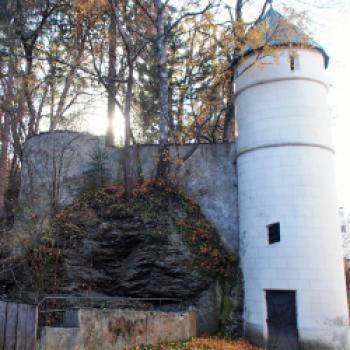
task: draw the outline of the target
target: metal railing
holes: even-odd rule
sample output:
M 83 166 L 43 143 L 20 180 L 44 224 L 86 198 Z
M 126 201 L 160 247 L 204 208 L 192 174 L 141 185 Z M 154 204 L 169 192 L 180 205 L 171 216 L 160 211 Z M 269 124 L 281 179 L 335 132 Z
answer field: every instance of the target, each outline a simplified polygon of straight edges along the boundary
M 48 295 L 42 297 L 38 303 L 39 315 L 39 328 L 46 326 L 61 327 L 79 327 L 79 309 L 89 308 L 108 309 L 119 309 L 126 308 L 138 310 L 153 310 L 161 308 L 165 306 L 175 305 L 177 310 L 181 309 L 186 310 L 182 300 L 177 298 L 140 298 L 118 297 L 94 296 L 78 296 L 56 295 Z

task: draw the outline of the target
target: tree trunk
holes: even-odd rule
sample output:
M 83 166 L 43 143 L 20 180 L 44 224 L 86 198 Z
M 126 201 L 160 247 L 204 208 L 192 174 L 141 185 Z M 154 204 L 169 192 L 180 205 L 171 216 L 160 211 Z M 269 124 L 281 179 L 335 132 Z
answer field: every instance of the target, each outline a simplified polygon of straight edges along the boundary
M 15 69 L 14 68 L 13 53 L 14 49 L 12 40 L 10 43 L 10 57 L 8 69 L 7 89 L 4 104 L 4 120 L 2 133 L 1 138 L 1 144 L 0 167 L 0 218 L 4 218 L 5 214 L 5 195 L 7 187 L 7 174 L 8 152 L 10 137 L 10 131 L 11 119 L 13 100 L 13 85 Z
M 224 123 L 223 138 L 223 142 L 230 142 L 234 141 L 235 137 L 235 103 L 234 80 L 234 71 L 231 72 L 232 76 L 231 76 L 228 88 L 229 90 L 227 94 L 227 99 L 225 115 Z
M 36 117 L 37 116 L 32 94 L 32 86 L 31 88 L 33 77 L 33 45 L 24 40 L 23 39 L 22 44 L 24 48 L 25 55 L 25 73 L 23 79 L 23 88 L 25 97 L 27 104 L 29 114 L 28 131 L 28 137 L 32 137 L 35 133 L 35 129 Z
M 5 112 L 4 115 L 4 123 L 2 133 L 2 139 L 0 161 L 0 218 L 5 218 L 5 196 L 7 185 L 7 166 L 8 158 L 9 138 L 9 134 L 10 124 L 9 117 L 10 117 L 9 113 Z
M 241 21 L 242 19 L 242 12 L 243 4 L 243 0 L 237 0 L 235 9 L 235 13 L 236 21 Z
M 157 14 L 156 21 L 156 44 L 158 60 L 159 78 L 160 79 L 159 86 L 160 112 L 160 119 L 159 126 L 160 138 L 159 159 L 157 173 L 157 178 L 167 180 L 168 178 L 170 168 L 169 151 L 168 139 L 169 129 L 169 120 L 168 116 L 169 108 L 169 82 L 167 60 L 166 40 L 164 26 L 164 6 L 161 0 L 154 0 L 154 3 Z
M 51 78 L 49 83 L 50 93 L 50 125 L 49 130 L 50 132 L 54 131 L 55 127 L 55 115 L 54 111 L 55 101 L 55 88 L 53 80 L 53 78 Z M 53 77 L 55 73 L 53 69 L 52 72 L 52 77 Z
M 130 56 L 130 52 L 128 52 L 128 72 L 127 89 L 125 103 L 124 111 L 125 121 L 125 131 L 124 166 L 124 175 L 125 191 L 127 199 L 129 199 L 131 195 L 131 190 L 132 182 L 131 184 L 130 163 L 130 152 L 131 136 L 131 132 L 130 113 L 132 100 L 134 79 L 133 74 L 133 63 Z
M 128 200 L 131 196 L 131 192 L 132 180 L 130 170 L 130 155 L 131 133 L 131 124 L 130 117 L 131 107 L 133 95 L 134 73 L 134 63 L 136 59 L 133 55 L 134 51 L 134 47 L 132 43 L 132 38 L 127 36 L 126 32 L 124 31 L 120 16 L 118 5 L 115 0 L 110 2 L 113 11 L 113 15 L 115 20 L 116 28 L 118 28 L 118 32 L 122 39 L 125 48 L 128 67 L 128 71 L 127 86 L 124 107 L 125 129 L 124 152 L 124 157 L 123 161 L 124 169 L 124 179 L 125 193 Z
M 115 115 L 116 104 L 115 100 L 116 94 L 116 50 L 117 42 L 116 44 L 117 34 L 117 28 L 116 17 L 115 12 L 111 8 L 110 15 L 109 38 L 109 49 L 108 58 L 109 56 L 107 85 L 108 95 L 108 113 L 107 111 L 108 124 L 106 134 L 106 146 L 114 146 L 114 136 L 113 123 Z
M 232 68 L 230 81 L 229 84 L 229 89 L 227 97 L 227 101 L 225 117 L 224 123 L 223 142 L 230 142 L 234 141 L 235 137 L 235 94 L 234 89 L 235 77 L 235 73 L 234 68 Z M 235 17 L 236 22 L 242 21 L 242 16 L 243 0 L 237 0 L 235 10 Z M 234 51 L 234 57 L 237 53 L 236 49 Z M 231 57 L 229 61 L 232 61 Z

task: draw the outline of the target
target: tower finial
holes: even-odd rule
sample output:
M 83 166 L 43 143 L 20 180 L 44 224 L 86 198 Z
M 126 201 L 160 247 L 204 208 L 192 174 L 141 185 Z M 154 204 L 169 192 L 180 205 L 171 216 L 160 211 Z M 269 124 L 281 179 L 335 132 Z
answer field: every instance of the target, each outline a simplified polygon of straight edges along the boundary
M 268 2 L 270 5 L 270 9 L 274 8 L 273 7 L 273 0 L 268 0 Z

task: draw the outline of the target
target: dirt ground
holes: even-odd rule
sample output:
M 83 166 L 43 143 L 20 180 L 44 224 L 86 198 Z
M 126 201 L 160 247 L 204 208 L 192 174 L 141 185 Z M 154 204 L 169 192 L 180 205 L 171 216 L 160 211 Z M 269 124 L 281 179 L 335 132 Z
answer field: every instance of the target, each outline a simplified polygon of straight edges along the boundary
M 172 343 L 166 344 L 162 344 L 155 346 L 139 346 L 133 350 L 260 350 L 261 348 L 256 347 L 244 340 L 232 341 L 225 340 L 221 339 L 209 338 L 194 338 L 194 339 Z

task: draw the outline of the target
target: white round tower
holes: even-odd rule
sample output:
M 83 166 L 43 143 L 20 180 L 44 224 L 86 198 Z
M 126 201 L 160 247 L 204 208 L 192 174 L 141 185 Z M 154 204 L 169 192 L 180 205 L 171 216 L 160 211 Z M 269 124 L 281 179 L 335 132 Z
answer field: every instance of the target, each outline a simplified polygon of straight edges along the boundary
M 248 49 L 234 65 L 238 75 L 235 88 L 238 128 L 237 161 L 240 238 L 240 250 L 245 292 L 244 327 L 246 336 L 255 342 L 275 350 L 302 349 L 350 349 L 348 310 L 336 196 L 334 165 L 334 152 L 331 139 L 330 117 L 327 104 L 327 84 L 325 73 L 329 58 L 320 46 L 311 40 L 303 46 L 294 26 L 290 25 L 294 32 L 292 40 L 281 39 L 270 41 L 274 54 L 266 57 L 259 51 Z M 271 8 L 263 18 L 273 26 L 283 17 Z

